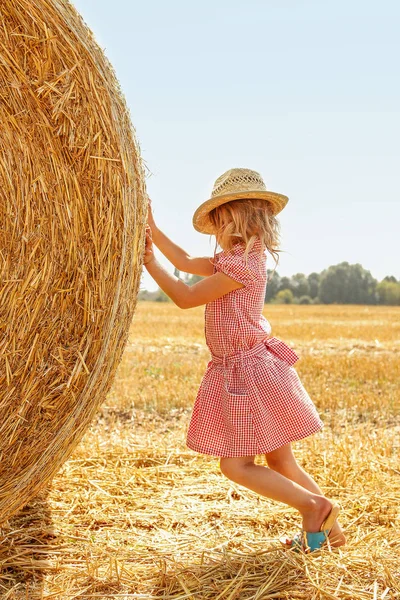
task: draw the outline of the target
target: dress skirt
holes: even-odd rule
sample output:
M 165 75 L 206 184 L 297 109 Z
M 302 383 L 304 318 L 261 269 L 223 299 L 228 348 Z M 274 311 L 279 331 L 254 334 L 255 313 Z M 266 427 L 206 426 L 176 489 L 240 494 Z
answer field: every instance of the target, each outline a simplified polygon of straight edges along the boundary
M 298 359 L 297 355 L 287 344 L 275 337 L 270 337 L 248 350 L 241 350 L 229 356 L 218 356 L 212 355 L 198 391 L 187 435 L 187 445 L 190 449 L 204 454 L 221 457 L 235 457 L 252 456 L 268 453 L 286 444 L 304 438 L 317 432 L 322 428 L 323 424 L 313 403 L 301 382 L 293 365 Z

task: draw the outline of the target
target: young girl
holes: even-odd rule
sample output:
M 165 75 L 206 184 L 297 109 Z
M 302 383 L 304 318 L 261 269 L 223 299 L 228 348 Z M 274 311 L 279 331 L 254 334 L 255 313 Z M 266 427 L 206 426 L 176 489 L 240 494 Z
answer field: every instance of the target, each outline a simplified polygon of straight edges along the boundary
M 285 503 L 297 509 L 302 517 L 302 530 L 293 538 L 281 539 L 286 547 L 307 552 L 319 549 L 329 539 L 331 547 L 345 544 L 345 537 L 337 521 L 339 506 L 326 498 L 316 483 L 298 464 L 292 452 L 291 443 L 317 432 L 323 425 L 313 404 L 293 367 L 299 356 L 282 341 L 271 335 L 271 326 L 262 314 L 267 281 L 265 249 L 269 251 L 277 263 L 278 252 L 279 224 L 276 217 L 289 200 L 286 196 L 267 191 L 260 174 L 246 169 L 232 169 L 217 179 L 211 197 L 196 210 L 193 219 L 194 228 L 201 232 L 213 234 L 222 250 L 211 257 L 192 257 L 174 243 L 156 226 L 150 204 L 144 261 L 147 270 L 164 292 L 182 309 L 205 304 L 205 335 L 212 357 L 208 364 L 198 392 L 187 435 L 187 446 L 197 452 L 220 457 L 220 467 L 223 474 L 233 481 L 269 498 Z M 178 270 L 205 277 L 191 287 L 167 272 L 156 260 L 152 248 L 153 242 Z M 255 455 L 265 454 L 268 467 L 254 464 Z

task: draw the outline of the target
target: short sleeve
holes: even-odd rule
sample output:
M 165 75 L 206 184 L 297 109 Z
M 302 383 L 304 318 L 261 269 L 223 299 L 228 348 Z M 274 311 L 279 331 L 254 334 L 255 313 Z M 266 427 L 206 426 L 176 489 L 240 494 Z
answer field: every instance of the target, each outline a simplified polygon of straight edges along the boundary
M 215 268 L 215 272 L 222 272 L 236 281 L 245 285 L 246 286 L 252 283 L 257 277 L 257 276 L 246 263 L 244 256 L 227 253 L 221 252 L 216 254 L 214 262 Z

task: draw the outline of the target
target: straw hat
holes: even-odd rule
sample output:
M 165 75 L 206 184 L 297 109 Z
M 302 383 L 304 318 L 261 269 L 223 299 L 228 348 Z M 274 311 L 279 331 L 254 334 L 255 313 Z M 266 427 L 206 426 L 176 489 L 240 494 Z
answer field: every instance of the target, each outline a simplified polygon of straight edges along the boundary
M 246 198 L 253 199 L 263 199 L 269 202 L 270 208 L 275 216 L 286 206 L 289 197 L 268 190 L 260 174 L 255 171 L 243 168 L 235 168 L 229 170 L 222 175 L 215 181 L 212 193 L 211 198 L 200 205 L 195 212 L 193 218 L 193 226 L 197 231 L 210 234 L 214 233 L 214 228 L 209 217 L 209 213 L 215 208 L 229 201 Z

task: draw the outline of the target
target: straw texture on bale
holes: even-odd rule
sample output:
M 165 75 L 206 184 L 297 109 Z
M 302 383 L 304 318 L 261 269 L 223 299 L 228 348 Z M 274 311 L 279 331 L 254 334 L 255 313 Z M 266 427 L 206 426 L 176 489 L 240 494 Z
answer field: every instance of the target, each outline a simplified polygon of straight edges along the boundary
M 54 474 L 76 446 L 110 388 L 126 342 L 140 283 L 147 205 L 142 162 L 128 110 L 112 67 L 74 7 L 65 0 L 2 0 L 0 7 L 0 273 L 0 523 L 29 501 Z

